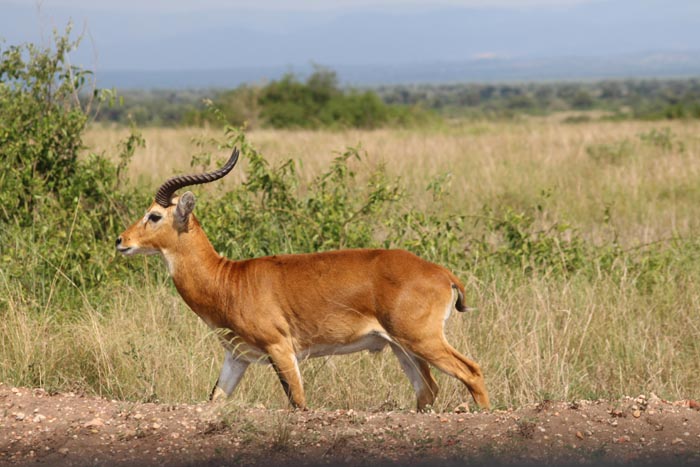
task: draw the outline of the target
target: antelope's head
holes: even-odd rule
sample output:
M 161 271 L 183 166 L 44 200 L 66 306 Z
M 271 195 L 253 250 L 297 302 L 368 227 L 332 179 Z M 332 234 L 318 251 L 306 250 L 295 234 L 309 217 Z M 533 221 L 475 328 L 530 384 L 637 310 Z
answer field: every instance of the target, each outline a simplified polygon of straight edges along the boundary
M 147 210 L 144 216 L 129 227 L 116 239 L 116 249 L 124 255 L 166 253 L 169 248 L 176 244 L 179 236 L 190 229 L 195 220 L 192 214 L 195 204 L 195 196 L 190 190 L 179 196 L 174 196 L 175 191 L 186 186 L 213 182 L 227 175 L 234 167 L 238 159 L 239 151 L 235 148 L 230 158 L 223 167 L 213 172 L 207 173 L 172 177 L 162 184 L 156 193 L 155 200 Z

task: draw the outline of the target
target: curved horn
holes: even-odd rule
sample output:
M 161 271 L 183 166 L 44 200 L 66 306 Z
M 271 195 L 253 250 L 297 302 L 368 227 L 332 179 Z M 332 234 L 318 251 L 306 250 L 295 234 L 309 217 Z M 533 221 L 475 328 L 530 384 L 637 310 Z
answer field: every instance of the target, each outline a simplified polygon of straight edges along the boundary
M 232 170 L 238 160 L 239 152 L 237 148 L 234 148 L 232 155 L 223 167 L 213 172 L 200 174 L 175 176 L 165 181 L 158 190 L 155 199 L 158 204 L 164 207 L 170 206 L 171 197 L 175 191 L 183 187 L 199 184 L 209 183 L 224 177 Z

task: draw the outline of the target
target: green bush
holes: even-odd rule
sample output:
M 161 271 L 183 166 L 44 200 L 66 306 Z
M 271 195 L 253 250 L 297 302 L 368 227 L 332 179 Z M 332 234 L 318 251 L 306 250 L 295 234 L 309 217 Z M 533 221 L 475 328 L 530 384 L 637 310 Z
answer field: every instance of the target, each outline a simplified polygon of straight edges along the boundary
M 610 143 L 599 143 L 586 146 L 585 151 L 591 159 L 599 163 L 620 164 L 633 155 L 633 151 L 634 149 L 630 141 L 626 139 L 622 139 L 622 140 Z
M 337 156 L 329 168 L 303 188 L 296 170 L 296 161 L 288 160 L 274 167 L 248 142 L 241 128 L 228 126 L 225 130 L 226 138 L 218 143 L 223 147 L 239 147 L 243 158 L 248 160 L 244 183 L 217 197 L 203 199 L 197 211 L 216 248 L 233 258 L 244 258 L 283 253 L 310 252 L 341 248 L 378 246 L 380 239 L 379 232 L 390 214 L 389 210 L 405 196 L 397 180 L 388 176 L 382 166 L 369 170 L 369 176 L 358 178 L 356 164 L 365 163 L 361 148 L 349 148 Z
M 655 128 L 652 129 L 639 135 L 641 141 L 649 145 L 659 148 L 665 153 L 669 153 L 675 150 L 682 153 L 686 149 L 683 143 L 677 140 L 677 138 L 669 128 L 658 130 Z
M 59 273 L 78 287 L 99 282 L 105 278 L 106 264 L 112 259 L 104 245 L 111 243 L 122 222 L 129 195 L 120 190 L 121 176 L 135 147 L 143 143 L 139 135 L 133 133 L 119 148 L 121 163 L 117 166 L 102 154 L 84 154 L 82 134 L 90 118 L 90 110 L 83 107 L 79 95 L 90 82 L 90 73 L 68 64 L 67 56 L 79 43 L 70 39 L 70 26 L 63 35 L 55 34 L 54 48 L 39 48 L 32 44 L 6 47 L 0 50 L 0 157 L 3 161 L 0 171 L 0 254 L 3 258 L 6 272 L 12 277 L 27 278 L 27 268 L 32 268 L 35 274 L 26 286 L 38 290 L 47 289 L 41 280 L 54 281 Z M 110 95 L 94 91 L 94 105 Z
M 371 129 L 380 127 L 385 125 L 391 120 L 391 115 L 389 107 L 382 102 L 376 94 L 367 91 L 361 93 L 357 92 L 336 96 L 330 99 L 320 110 L 319 119 L 322 125 L 328 127 L 341 127 Z
M 322 68 L 318 68 L 303 84 L 290 74 L 285 75 L 281 80 L 272 82 L 261 89 L 258 104 L 260 108 L 260 117 L 265 124 L 274 128 L 357 128 L 372 129 L 390 125 L 406 125 L 418 120 L 421 112 L 414 107 L 386 105 L 373 91 L 358 91 L 342 92 L 338 86 L 336 73 Z
M 86 114 L 76 101 L 78 92 L 88 73 L 69 66 L 64 58 L 75 45 L 65 36 L 56 38 L 56 49 L 53 51 L 32 46 L 11 46 L 3 50 L 0 59 L 0 145 L 4 162 L 0 179 L 0 202 L 3 207 L 2 220 L 6 222 L 13 218 L 25 226 L 35 221 L 41 204 L 55 200 L 63 209 L 70 205 L 74 194 L 73 177 L 81 174 L 78 153 L 82 150 L 81 133 L 87 121 Z M 95 190 L 96 179 L 88 179 L 83 182 L 90 185 L 91 191 Z

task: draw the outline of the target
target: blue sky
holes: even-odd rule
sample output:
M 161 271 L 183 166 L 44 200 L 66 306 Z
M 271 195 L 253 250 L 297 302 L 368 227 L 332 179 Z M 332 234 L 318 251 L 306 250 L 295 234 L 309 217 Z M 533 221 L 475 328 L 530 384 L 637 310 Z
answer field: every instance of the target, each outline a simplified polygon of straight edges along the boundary
M 455 62 L 476 59 L 551 57 L 604 56 L 647 52 L 668 53 L 700 50 L 700 0 L 442 0 L 426 2 L 395 0 L 290 0 L 259 0 L 254 2 L 215 0 L 130 0 L 108 1 L 86 0 L 0 0 L 0 35 L 9 43 L 29 41 L 46 43 L 53 27 L 63 28 L 70 18 L 77 33 L 85 32 L 84 43 L 73 61 L 100 70 L 183 70 L 242 67 L 293 66 L 315 63 L 330 66 L 376 65 L 418 63 Z

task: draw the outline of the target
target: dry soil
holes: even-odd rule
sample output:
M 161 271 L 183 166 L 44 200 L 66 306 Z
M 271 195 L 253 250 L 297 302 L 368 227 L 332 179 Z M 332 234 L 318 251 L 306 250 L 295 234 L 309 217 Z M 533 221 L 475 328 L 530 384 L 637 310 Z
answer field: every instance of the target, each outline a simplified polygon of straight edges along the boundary
M 228 405 L 138 403 L 110 400 L 71 393 L 50 394 L 41 389 L 11 387 L 0 382 L 0 465 L 100 466 L 105 465 L 163 465 L 178 466 L 201 465 L 468 465 L 497 464 L 506 465 L 541 464 L 559 465 L 618 464 L 700 464 L 700 410 L 695 400 L 665 401 L 651 394 L 611 401 L 546 401 L 518 408 L 470 413 L 361 412 L 353 410 L 311 410 L 302 412 L 235 407 Z

